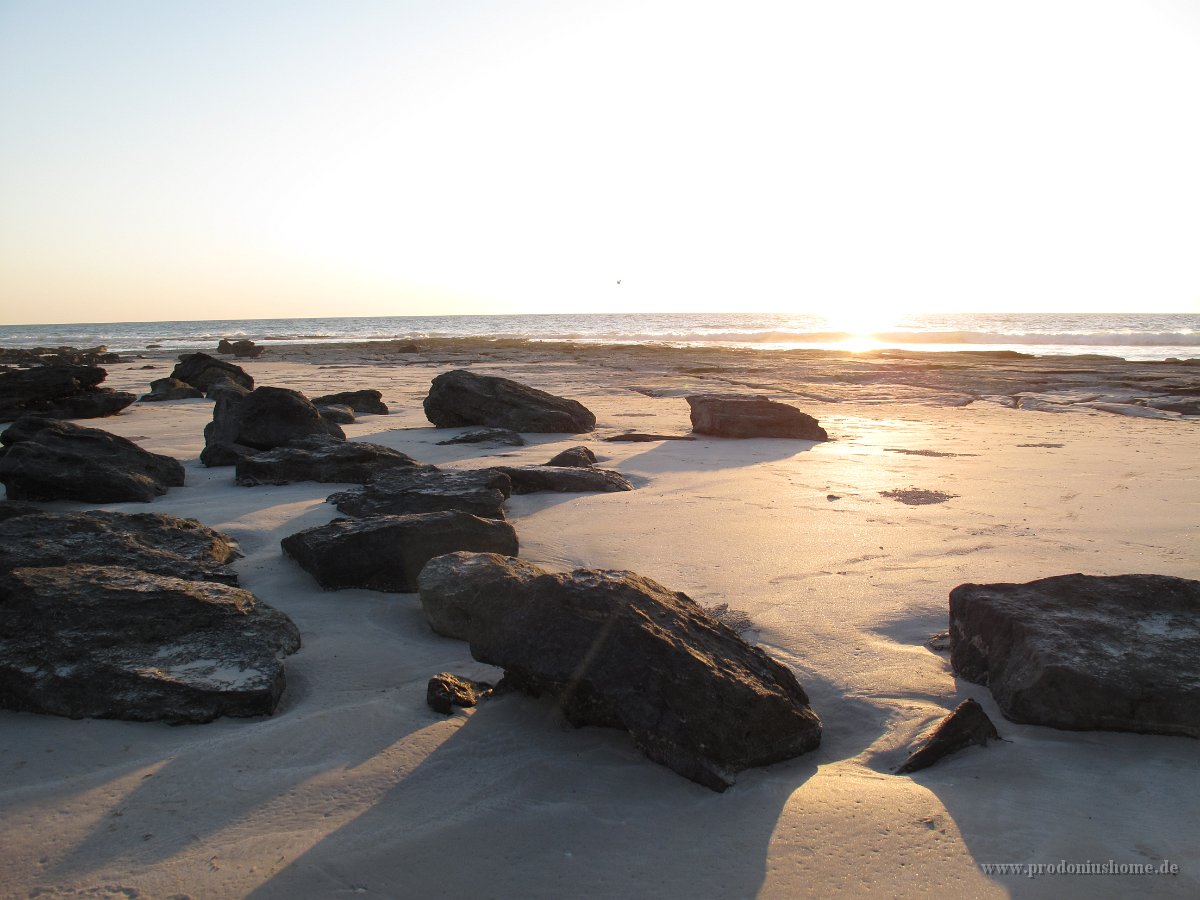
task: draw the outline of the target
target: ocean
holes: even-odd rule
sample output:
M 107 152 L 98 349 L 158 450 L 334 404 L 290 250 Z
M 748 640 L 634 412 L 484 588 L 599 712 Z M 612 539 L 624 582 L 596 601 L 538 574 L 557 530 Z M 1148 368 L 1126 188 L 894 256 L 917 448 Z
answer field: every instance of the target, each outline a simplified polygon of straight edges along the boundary
M 248 338 L 262 344 L 305 343 L 468 337 L 510 339 L 750 347 L 775 350 L 807 348 L 864 350 L 890 348 L 926 351 L 1011 350 L 1039 355 L 1101 354 L 1135 360 L 1200 357 L 1200 314 L 931 314 L 906 316 L 879 327 L 808 314 L 591 314 L 357 317 L 104 323 L 0 326 L 0 347 L 66 346 L 89 347 L 104 345 L 113 352 L 134 352 L 156 347 L 171 350 L 213 349 L 218 340 Z

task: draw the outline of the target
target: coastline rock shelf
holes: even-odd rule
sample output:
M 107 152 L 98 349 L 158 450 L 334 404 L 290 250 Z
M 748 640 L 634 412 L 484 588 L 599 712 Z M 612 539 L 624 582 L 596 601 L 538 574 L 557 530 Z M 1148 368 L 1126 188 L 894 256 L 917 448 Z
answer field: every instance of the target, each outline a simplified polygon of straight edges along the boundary
M 712 618 L 690 598 L 632 572 L 580 569 L 564 574 L 547 572 L 525 561 L 494 554 L 453 553 L 430 561 L 419 580 L 421 604 L 434 629 L 467 640 L 474 659 L 506 670 L 498 689 L 517 689 L 535 696 L 550 695 L 572 726 L 594 725 L 627 729 L 643 754 L 689 779 L 719 792 L 728 788 L 738 770 L 786 760 L 817 748 L 822 728 L 793 672 Z
M 1157 575 L 1136 574 L 1104 577 L 1075 574 L 1047 578 L 1023 584 L 963 584 L 950 593 L 951 666 L 963 679 L 988 686 L 1005 716 L 1013 721 L 1073 730 L 1102 729 L 1200 737 L 1200 581 Z

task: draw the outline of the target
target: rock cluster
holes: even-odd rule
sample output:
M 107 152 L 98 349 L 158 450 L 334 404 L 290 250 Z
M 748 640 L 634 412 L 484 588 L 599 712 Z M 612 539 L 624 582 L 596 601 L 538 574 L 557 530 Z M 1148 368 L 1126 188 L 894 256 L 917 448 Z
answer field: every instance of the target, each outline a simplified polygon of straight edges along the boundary
M 240 357 L 256 358 L 264 352 L 265 348 L 248 339 L 240 339 L 231 342 L 227 339 L 221 339 L 218 343 L 218 353 Z
M 97 418 L 116 414 L 134 402 L 135 394 L 97 387 L 107 376 L 107 371 L 100 367 L 68 364 L 56 364 L 0 371 L 0 422 L 12 421 L 26 415 L 60 419 Z

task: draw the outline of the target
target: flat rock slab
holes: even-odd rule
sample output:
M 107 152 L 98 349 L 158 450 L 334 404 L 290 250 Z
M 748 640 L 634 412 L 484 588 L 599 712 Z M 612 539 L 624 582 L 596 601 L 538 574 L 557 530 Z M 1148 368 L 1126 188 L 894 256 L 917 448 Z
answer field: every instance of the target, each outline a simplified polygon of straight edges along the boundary
M 789 405 L 758 396 L 704 394 L 687 396 L 693 431 L 700 434 L 734 438 L 776 437 L 818 441 L 828 441 L 828 433 L 819 426 L 818 420 Z
M 105 369 L 93 366 L 64 364 L 37 366 L 29 369 L 0 371 L 0 422 L 12 421 L 27 415 L 58 419 L 95 418 L 113 415 L 126 408 L 136 400 L 135 394 L 97 387 L 108 376 Z
M 317 406 L 335 406 L 342 405 L 350 407 L 356 414 L 374 414 L 385 415 L 389 413 L 388 407 L 382 400 L 382 393 L 377 390 L 364 389 L 362 390 L 348 391 L 312 398 L 313 404 Z
M 566 492 L 612 492 L 633 490 L 633 485 L 620 473 L 607 469 L 555 466 L 546 465 L 517 467 L 503 466 L 491 467 L 493 471 L 501 473 L 509 477 L 511 481 L 513 494 L 525 494 L 545 491 Z
M 420 579 L 423 609 L 454 605 L 454 627 L 466 635 L 474 659 L 504 668 L 506 676 L 499 686 L 554 697 L 567 720 L 576 726 L 593 725 L 626 728 L 644 754 L 687 778 L 721 792 L 739 770 L 792 758 L 819 746 L 821 726 L 793 672 L 709 616 L 691 599 L 632 572 L 580 569 L 568 574 L 546 572 L 527 562 L 495 554 L 458 554 L 429 562 Z
M 222 381 L 229 381 L 239 385 L 248 390 L 254 390 L 254 380 L 242 367 L 203 353 L 184 354 L 169 376 L 186 383 L 206 393 L 212 385 Z
M 1200 581 L 1148 574 L 1094 576 L 1071 574 L 1024 583 L 963 584 L 950 592 L 951 666 L 964 679 L 988 686 L 1005 716 L 1013 721 L 1074 730 L 1102 729 L 1200 737 Z
M 450 471 L 425 466 L 418 469 L 397 468 L 373 476 L 364 487 L 334 494 L 326 499 L 341 512 L 357 517 L 407 514 L 456 510 L 485 518 L 504 519 L 503 505 L 512 492 L 512 483 L 508 476 L 493 469 Z
M 95 503 L 116 502 L 149 502 L 172 487 L 184 485 L 184 469 L 178 461 L 168 456 L 150 453 L 127 439 L 99 429 L 81 427 L 60 420 L 24 417 L 0 434 L 0 443 L 8 449 L 0 459 L 0 480 L 6 487 L 9 500 L 72 500 Z
M 576 401 L 559 397 L 506 378 L 480 375 L 461 369 L 440 374 L 434 379 L 423 405 L 427 418 L 437 427 L 457 427 L 475 425 L 503 428 L 518 432 L 551 433 L 584 433 L 594 430 L 596 420 L 594 414 Z
M 505 428 L 481 428 L 469 430 L 452 438 L 437 442 L 438 446 L 465 444 L 490 443 L 501 444 L 511 446 L 523 446 L 527 443 L 519 433 Z
M 690 435 L 662 434 L 652 433 L 628 432 L 603 438 L 607 442 L 623 442 L 642 443 L 674 440 L 689 441 L 697 440 L 694 436 Z
M 426 563 L 434 557 L 461 550 L 515 555 L 518 547 L 516 533 L 508 523 L 455 511 L 443 511 L 394 516 L 375 516 L 364 519 L 341 519 L 291 535 L 281 542 L 284 550 L 325 589 L 362 588 L 374 590 L 407 593 L 416 592 L 418 575 Z
M 113 566 L 72 565 L 46 568 L 18 568 L 0 576 L 0 707 L 65 716 L 204 723 L 220 716 L 255 716 L 273 713 L 286 684 L 282 658 L 300 647 L 299 632 L 287 616 L 257 601 L 250 592 L 223 584 L 190 581 Z
M 313 435 L 293 440 L 285 446 L 243 457 L 236 462 L 235 479 L 239 485 L 248 486 L 309 481 L 324 483 L 365 483 L 376 474 L 396 469 L 409 471 L 427 468 L 402 452 L 377 444 L 339 440 L 326 435 Z
M 230 539 L 192 519 L 149 513 L 130 514 L 104 511 L 49 512 L 27 504 L 0 503 L 0 574 L 17 568 L 50 567 L 72 564 L 112 565 L 191 580 L 237 585 L 237 575 L 228 565 L 240 554 Z

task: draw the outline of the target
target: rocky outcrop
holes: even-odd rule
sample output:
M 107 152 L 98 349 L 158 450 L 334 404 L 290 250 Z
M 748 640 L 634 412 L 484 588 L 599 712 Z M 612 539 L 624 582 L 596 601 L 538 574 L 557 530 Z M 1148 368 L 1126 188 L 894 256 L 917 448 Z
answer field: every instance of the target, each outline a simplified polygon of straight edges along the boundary
M 285 446 L 243 457 L 236 462 L 235 478 L 239 485 L 284 484 L 303 481 L 363 484 L 379 473 L 396 469 L 408 471 L 425 469 L 424 465 L 399 451 L 377 444 L 339 440 L 327 435 L 312 435 L 295 439 Z
M 612 492 L 633 490 L 633 485 L 620 473 L 607 469 L 552 466 L 547 465 L 515 467 L 505 466 L 492 467 L 493 471 L 508 475 L 512 484 L 512 494 L 524 494 L 545 491 L 568 492 Z
M 427 688 L 427 704 L 436 712 L 446 715 L 452 714 L 454 707 L 470 708 L 476 706 L 478 702 L 491 694 L 493 685 L 483 682 L 477 682 L 447 673 L 441 673 L 430 679 Z
M 67 422 L 52 419 L 24 417 L 0 434 L 0 443 L 7 448 L 0 460 L 0 481 L 5 485 L 9 500 L 72 500 L 95 503 L 118 502 L 148 502 L 165 493 L 169 487 L 184 485 L 183 466 L 174 458 L 148 452 L 129 440 L 99 429 L 80 427 Z
M 349 406 L 356 414 L 372 414 L 387 415 L 389 411 L 388 407 L 383 403 L 381 391 L 365 389 L 353 391 L 348 391 L 312 398 L 313 405 L 324 406 L 342 405 Z
M 416 592 L 419 572 L 431 558 L 460 550 L 516 555 L 518 544 L 513 527 L 504 521 L 480 518 L 457 510 L 394 516 L 375 516 L 364 519 L 341 519 L 288 536 L 281 543 L 285 552 L 326 589 L 361 588 L 381 591 Z
M 221 339 L 218 344 L 218 352 L 224 354 L 247 358 L 256 358 L 262 354 L 265 348 L 248 339 L 240 339 L 232 342 L 227 339 Z
M 502 428 L 520 432 L 579 433 L 593 431 L 596 417 L 581 404 L 576 401 L 555 396 L 506 378 L 480 375 L 464 370 L 454 370 L 434 377 L 429 393 L 424 402 L 426 417 L 437 427 L 458 427 L 476 425 Z
M 109 352 L 106 346 L 101 345 L 91 348 L 81 349 L 65 346 L 50 348 L 41 347 L 31 348 L 8 348 L 0 347 L 0 364 L 28 366 L 52 366 L 57 365 L 94 366 L 119 362 L 122 358 L 116 353 Z
M 140 402 L 156 402 L 198 398 L 204 397 L 204 392 L 176 378 L 167 377 L 150 382 L 151 391 L 139 398 Z
M 734 438 L 776 437 L 818 441 L 828 441 L 828 435 L 816 419 L 791 406 L 762 397 L 752 396 L 706 394 L 687 396 L 693 431 L 700 434 Z
M 258 601 L 250 592 L 224 584 L 192 581 L 121 567 L 74 564 L 53 567 L 17 568 L 0 576 L 0 707 L 72 717 L 92 717 L 203 723 L 220 716 L 252 716 L 272 713 L 285 686 L 282 657 L 300 647 L 298 630 L 286 616 Z
M 344 425 L 353 424 L 357 421 L 354 412 L 349 406 L 343 405 L 323 405 L 313 404 L 317 409 L 320 416 L 327 421 L 337 425 Z
M 83 564 L 115 566 L 196 581 L 208 581 L 237 585 L 237 577 L 229 565 L 239 554 L 232 540 L 194 520 L 159 514 L 144 513 L 130 514 L 105 511 L 49 512 L 28 504 L 6 503 L 0 516 L 0 574 L 18 568 L 52 567 L 67 564 Z
M 363 488 L 333 494 L 326 500 L 348 515 L 358 517 L 407 514 L 453 510 L 469 513 L 485 518 L 504 519 L 502 505 L 512 492 L 512 484 L 507 475 L 491 470 L 446 471 L 423 465 L 418 469 L 403 470 L 399 468 L 373 476 Z
M 213 384 L 223 380 L 227 380 L 244 387 L 248 390 L 254 390 L 254 379 L 239 366 L 216 358 L 204 353 L 183 354 L 172 372 L 171 377 L 184 382 L 206 393 Z
M 544 464 L 548 466 L 578 468 L 588 468 L 594 465 L 597 461 L 595 454 L 587 446 L 577 445 L 557 454 Z
M 522 436 L 517 432 L 502 428 L 481 428 L 469 430 L 452 438 L 437 442 L 438 445 L 446 445 L 492 443 L 513 446 L 523 446 L 526 442 Z
M 230 465 L 254 452 L 282 447 L 297 439 L 316 435 L 344 439 L 345 435 L 339 426 L 322 418 L 318 410 L 298 391 L 274 387 L 260 387 L 241 397 L 227 392 L 218 397 L 211 422 L 204 428 L 206 447 L 200 459 L 207 466 Z
M 0 422 L 12 421 L 26 415 L 31 415 L 59 419 L 98 418 L 116 414 L 137 400 L 134 394 L 96 387 L 108 376 L 103 368 L 66 364 L 0 371 Z
M 945 757 L 973 745 L 986 746 L 990 740 L 1001 740 L 992 722 L 978 702 L 973 699 L 967 699 L 957 706 L 954 711 L 944 718 L 932 732 L 896 771 L 896 774 L 907 774 L 927 768 Z
M 1076 730 L 1103 729 L 1200 737 L 1200 581 L 1157 575 L 1090 576 L 1071 573 L 1026 583 L 964 584 L 950 592 L 951 665 L 961 678 L 988 686 L 1004 715 L 1013 721 Z
M 222 378 L 209 384 L 204 393 L 205 398 L 218 401 L 222 395 L 229 396 L 235 399 L 246 396 L 252 389 L 226 378 Z
M 818 747 L 821 724 L 791 671 L 714 620 L 685 595 L 630 572 L 580 569 L 568 574 L 545 572 L 525 562 L 491 554 L 470 559 L 459 553 L 449 560 L 431 562 L 422 578 L 422 608 L 440 607 L 448 589 L 475 659 L 506 670 L 501 686 L 553 697 L 568 721 L 577 726 L 594 725 L 626 728 L 646 756 L 715 791 L 725 790 L 738 770 L 788 759 Z

